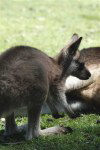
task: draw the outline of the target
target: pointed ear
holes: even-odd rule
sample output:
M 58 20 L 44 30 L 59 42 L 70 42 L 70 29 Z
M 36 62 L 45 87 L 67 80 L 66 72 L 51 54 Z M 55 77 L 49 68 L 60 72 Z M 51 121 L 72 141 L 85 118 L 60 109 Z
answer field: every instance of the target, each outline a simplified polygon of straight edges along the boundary
M 80 37 L 76 34 L 73 34 L 73 35 L 70 42 L 69 43 L 69 44 L 62 49 L 64 54 L 67 55 L 75 56 L 76 52 L 78 49 L 82 39 L 82 37 Z
M 67 59 L 71 57 L 72 58 L 75 56 L 76 52 L 77 51 L 82 39 L 82 37 L 80 37 L 76 34 L 73 34 L 73 35 L 70 41 L 60 52 L 55 58 L 57 60 L 58 64 L 62 64 L 63 63 L 65 59 Z

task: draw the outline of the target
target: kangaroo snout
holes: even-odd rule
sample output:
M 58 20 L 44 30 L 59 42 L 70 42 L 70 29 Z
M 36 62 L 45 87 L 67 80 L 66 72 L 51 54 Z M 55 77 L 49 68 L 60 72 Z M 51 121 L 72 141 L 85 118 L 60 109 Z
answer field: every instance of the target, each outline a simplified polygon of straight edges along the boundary
M 91 77 L 91 73 L 87 70 L 85 68 L 81 74 L 81 78 L 78 78 L 82 80 L 87 80 Z

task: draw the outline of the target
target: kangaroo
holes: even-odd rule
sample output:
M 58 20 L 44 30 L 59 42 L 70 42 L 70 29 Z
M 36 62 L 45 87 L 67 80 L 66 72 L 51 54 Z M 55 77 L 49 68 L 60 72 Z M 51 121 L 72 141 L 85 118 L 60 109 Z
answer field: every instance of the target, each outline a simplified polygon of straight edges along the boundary
M 86 66 L 90 72 L 91 73 L 91 77 L 86 81 L 83 81 L 71 76 L 72 77 L 67 78 L 66 83 L 66 87 L 67 93 L 66 91 L 67 100 L 72 109 L 75 113 L 80 113 L 78 114 L 85 113 L 91 113 L 100 114 L 100 47 L 90 47 L 92 48 L 87 48 L 82 50 L 80 53 L 80 61 L 84 61 Z M 70 84 L 69 83 L 69 82 L 72 83 L 73 81 L 73 84 Z M 68 85 L 69 85 L 69 87 L 68 89 Z
M 80 71 L 78 70 L 76 70 L 77 78 L 72 76 L 69 76 L 66 80 L 65 86 L 66 88 L 66 98 L 69 105 L 76 115 L 76 117 L 80 116 L 80 114 L 86 113 L 84 114 L 91 113 L 100 114 L 100 47 L 89 47 L 91 48 L 82 49 L 80 52 L 80 54 L 79 61 L 85 63 L 86 69 L 87 67 L 91 74 L 91 77 L 87 80 L 86 81 L 80 80 Z M 54 117 L 57 118 L 61 117 L 57 110 L 53 107 L 51 110 L 53 114 Z M 84 68 L 82 67 L 84 66 L 80 66 L 80 69 Z
M 74 113 L 71 108 L 68 104 L 66 100 L 65 91 L 65 86 L 66 78 L 72 73 L 73 67 L 77 68 L 78 59 L 79 55 L 78 48 L 81 42 L 82 38 L 77 36 L 79 35 L 75 34 L 74 34 L 71 39 L 71 40 L 68 45 L 63 48 L 59 53 L 56 59 L 50 57 L 46 54 L 38 49 L 27 46 L 19 46 L 13 47 L 9 49 L 5 52 L 1 54 L 0 59 L 0 118 L 3 114 L 5 117 L 5 130 L 4 135 L 7 136 L 11 135 L 18 131 L 18 128 L 15 122 L 14 113 L 15 110 L 19 108 L 24 106 L 27 107 L 28 124 L 26 130 L 26 137 L 25 135 L 26 140 L 30 140 L 35 137 L 37 137 L 40 135 L 47 135 L 54 132 L 58 133 L 59 131 L 65 132 L 66 129 L 63 127 L 55 128 L 51 128 L 43 130 L 41 130 L 40 125 L 40 115 L 43 104 L 46 102 L 51 104 L 50 100 L 52 100 L 48 97 L 52 97 L 53 104 L 54 103 L 60 103 L 63 107 L 66 113 L 70 116 L 74 116 Z M 87 79 L 91 76 L 89 71 L 85 68 L 85 77 L 82 76 L 82 78 Z M 77 62 L 76 60 L 77 57 Z

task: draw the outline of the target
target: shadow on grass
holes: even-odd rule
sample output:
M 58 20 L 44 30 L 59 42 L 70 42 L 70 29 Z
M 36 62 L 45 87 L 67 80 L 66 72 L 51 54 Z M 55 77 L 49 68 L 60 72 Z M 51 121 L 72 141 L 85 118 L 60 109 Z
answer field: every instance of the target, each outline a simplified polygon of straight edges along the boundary
M 9 137 L 5 137 L 4 134 L 4 130 L 1 130 L 0 133 L 0 145 L 4 145 L 15 144 L 19 144 L 24 142 L 25 140 L 24 135 L 26 134 L 24 132 L 18 133 L 13 135 Z
M 18 149 L 24 150 L 28 149 L 33 150 L 33 149 L 40 150 L 66 150 L 64 149 L 71 150 L 99 150 L 100 146 L 100 124 L 95 125 L 97 126 L 92 126 L 76 128 L 73 131 L 73 133 L 69 133 L 65 135 L 61 135 L 47 136 L 47 137 L 45 136 L 34 139 L 32 141 L 28 141 L 26 142 L 24 138 L 24 133 L 21 133 L 13 136 L 9 138 L 3 138 L 3 134 L 4 130 L 3 129 L 0 133 L 0 145 L 6 145 L 6 148 L 10 146 L 8 145 L 12 145 L 14 146 L 9 149 L 13 150 Z M 20 143 L 21 141 L 21 145 Z

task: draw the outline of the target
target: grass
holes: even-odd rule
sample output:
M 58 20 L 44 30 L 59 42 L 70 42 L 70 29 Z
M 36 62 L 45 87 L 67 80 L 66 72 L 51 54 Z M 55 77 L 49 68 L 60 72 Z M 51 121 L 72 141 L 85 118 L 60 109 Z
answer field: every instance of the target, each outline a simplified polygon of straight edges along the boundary
M 31 141 L 27 142 L 23 141 L 23 144 L 11 145 L 3 145 L 1 141 L 0 150 L 15 150 L 19 149 L 24 150 L 52 150 L 50 149 L 57 150 L 55 149 L 60 150 L 99 150 L 100 146 L 100 124 L 98 124 L 96 123 L 97 119 L 100 119 L 100 116 L 92 115 L 87 115 L 89 116 L 83 115 L 83 117 L 73 120 L 69 119 L 66 115 L 64 118 L 58 119 L 53 119 L 51 115 L 42 115 L 42 117 L 41 124 L 43 129 L 49 127 L 59 124 L 60 125 L 69 126 L 74 130 L 72 131 L 74 132 L 63 135 L 58 135 L 46 137 L 40 137 Z M 17 118 L 16 121 L 21 124 L 26 122 L 27 120 L 27 118 L 23 117 L 25 118 Z M 20 137 L 13 137 L 18 140 L 20 138 L 22 141 L 23 139 L 23 135 L 18 136 Z M 0 126 L 2 128 L 4 127 L 4 123 L 2 121 L 2 126 Z M 15 142 L 13 138 L 13 141 L 11 142 Z M 49 118 L 51 119 L 48 119 Z
M 73 33 L 78 33 L 79 35 L 84 37 L 84 39 L 82 43 L 81 48 L 85 47 L 94 46 L 99 46 L 100 40 L 100 12 L 99 14 L 100 6 L 100 2 L 97 0 L 83 0 L 85 1 L 77 0 L 70 0 L 72 1 L 66 0 L 36 0 L 38 1 L 32 0 L 0 0 L 0 51 L 3 51 L 8 48 L 12 46 L 19 45 L 23 45 L 21 44 L 33 46 L 38 48 L 53 56 L 58 51 L 64 46 Z
M 78 33 L 79 35 L 84 37 L 83 41 L 80 48 L 94 46 L 99 46 L 100 42 L 100 2 L 97 0 L 83 0 L 85 1 L 77 0 L 42 0 L 44 1 L 39 0 L 35 1 L 36 0 L 0 0 L 0 52 L 2 52 L 8 48 L 12 46 L 19 45 L 28 45 L 39 48 L 48 54 L 54 56 L 66 43 L 73 33 Z M 94 115 L 85 115 L 81 118 L 74 120 L 68 119 L 67 115 L 61 119 L 54 119 L 48 122 L 48 118 L 53 118 L 49 115 L 42 115 L 42 128 L 53 126 L 59 124 L 72 127 L 73 129 L 73 133 L 64 135 L 59 135 L 47 137 L 40 137 L 29 142 L 24 142 L 23 144 L 13 145 L 4 145 L 0 144 L 0 150 L 15 150 L 19 149 L 24 150 L 52 150 L 50 149 L 57 150 L 55 149 L 62 150 L 100 150 L 100 124 L 96 124 L 96 120 L 100 119 L 100 116 Z M 16 120 L 18 124 L 22 124 L 22 123 L 26 122 L 27 118 L 17 118 Z M 3 129 L 4 123 L 0 121 L 0 128 Z

